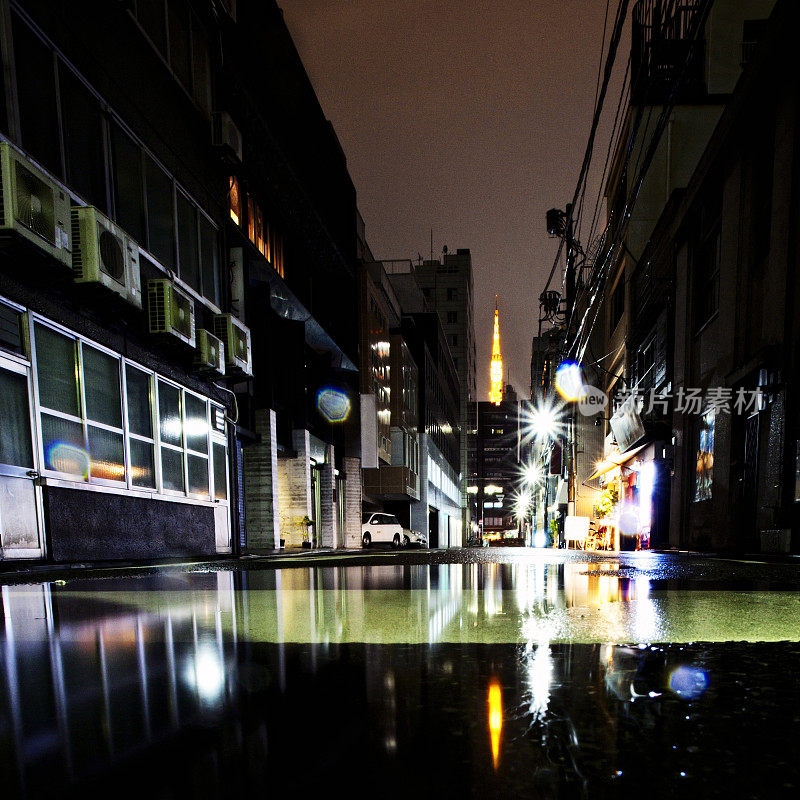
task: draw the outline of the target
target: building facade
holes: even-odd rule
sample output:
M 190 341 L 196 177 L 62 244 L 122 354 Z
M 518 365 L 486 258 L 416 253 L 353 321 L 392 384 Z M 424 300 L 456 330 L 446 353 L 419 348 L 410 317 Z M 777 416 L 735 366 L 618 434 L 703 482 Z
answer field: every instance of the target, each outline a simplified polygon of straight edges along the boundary
M 468 506 L 466 490 L 467 460 L 467 439 L 466 432 L 470 429 L 469 410 L 476 399 L 476 345 L 474 325 L 474 291 L 471 253 L 469 249 L 460 248 L 454 253 L 448 253 L 445 248 L 442 260 L 426 260 L 415 266 L 415 273 L 429 307 L 439 313 L 458 377 L 459 387 L 459 428 L 462 442 L 458 470 L 461 477 L 459 483 L 464 511 L 462 518 L 462 526 L 465 531 L 469 528 Z
M 356 298 L 357 210 L 346 163 L 274 2 L 53 3 L 27 0 L 0 4 L 3 58 L 7 67 L 0 104 L 3 222 L 0 232 L 0 376 L 9 399 L 2 413 L 0 536 L 5 559 L 36 557 L 58 561 L 198 555 L 263 550 L 308 539 L 334 547 L 350 528 L 360 533 L 360 455 L 358 441 L 357 322 L 338 311 Z

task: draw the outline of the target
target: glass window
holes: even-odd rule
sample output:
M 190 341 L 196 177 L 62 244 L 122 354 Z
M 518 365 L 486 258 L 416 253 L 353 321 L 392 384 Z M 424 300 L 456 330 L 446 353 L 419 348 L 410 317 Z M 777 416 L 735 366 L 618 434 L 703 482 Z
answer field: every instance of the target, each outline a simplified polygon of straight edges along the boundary
M 195 100 L 204 111 L 210 112 L 212 106 L 211 95 L 210 65 L 209 46 L 207 34 L 200 23 L 193 16 L 192 33 L 193 94 Z
M 197 291 L 200 292 L 200 274 L 198 254 L 198 244 L 197 211 L 195 207 L 182 193 L 177 192 L 177 201 L 178 243 L 179 248 L 180 278 Z
M 217 500 L 227 500 L 227 454 L 225 446 L 215 442 L 213 447 L 214 498 Z
M 163 446 L 160 448 L 161 452 L 162 483 L 165 490 L 184 493 L 185 489 L 183 465 L 183 455 L 182 451 L 172 449 L 168 447 Z
M 89 425 L 88 432 L 90 475 L 94 478 L 117 481 L 125 481 L 125 470 L 123 446 L 123 437 L 121 433 L 117 433 Z
M 166 21 L 165 10 L 165 0 L 136 0 L 136 13 L 138 20 L 153 43 L 162 54 L 166 55 L 167 49 Z
M 169 41 L 170 63 L 178 79 L 187 90 L 191 91 L 192 85 L 192 70 L 190 38 L 191 34 L 190 11 L 186 0 L 170 0 L 168 5 L 169 27 Z
M 228 202 L 229 206 L 229 214 L 232 221 L 239 227 L 242 223 L 242 201 L 239 188 L 238 180 L 235 176 L 231 176 L 229 180 Z
M 111 141 L 113 165 L 114 195 L 116 218 L 117 223 L 135 238 L 136 242 L 146 245 L 143 169 L 141 148 L 116 124 L 111 124 Z
M 174 233 L 173 185 L 171 180 L 149 157 L 145 156 L 146 202 L 148 233 L 148 247 L 153 254 L 166 267 L 175 269 Z
M 144 437 L 152 438 L 152 426 L 150 380 L 150 375 L 126 364 L 126 387 L 128 410 L 128 423 L 130 432 Z
M 209 429 L 207 415 L 207 404 L 205 400 L 200 399 L 189 393 L 185 393 L 185 422 L 186 448 L 202 453 L 208 454 L 208 439 Z
M 88 461 L 84 441 L 83 424 L 47 414 L 42 412 L 41 417 L 42 438 L 45 462 L 45 468 L 72 475 L 82 476 L 85 481 L 88 471 Z
M 23 375 L 11 372 L 0 368 L 0 463 L 22 467 L 33 468 L 33 459 L 29 410 L 27 378 Z
M 54 55 L 51 49 L 40 40 L 15 13 L 12 24 L 21 140 L 22 146 L 47 169 L 58 177 L 63 177 L 57 111 Z
M 712 495 L 714 452 L 715 412 L 711 410 L 701 416 L 699 423 L 699 436 L 696 465 L 695 502 L 711 499 Z
M 67 164 L 66 179 L 72 188 L 90 203 L 106 212 L 107 205 L 102 112 L 99 102 L 69 69 L 59 63 L 59 86 L 64 136 L 64 149 Z
M 204 215 L 200 214 L 200 259 L 202 275 L 202 290 L 205 297 L 216 305 L 220 306 L 219 287 L 219 259 L 217 230 Z
M 86 415 L 89 420 L 122 429 L 119 365 L 119 360 L 86 345 L 82 345 L 84 384 L 84 391 L 86 403 Z
M 188 493 L 209 498 L 209 476 L 208 461 L 207 457 L 197 456 L 190 453 L 187 455 L 188 463 Z
M 180 447 L 182 446 L 182 431 L 180 397 L 180 389 L 160 381 L 158 383 L 159 405 L 160 437 L 162 442 Z
M 147 488 L 153 488 L 155 484 L 154 455 L 153 452 L 154 448 L 152 443 L 131 438 L 129 441 L 130 453 L 130 461 L 131 481 L 133 486 Z
M 37 323 L 35 327 L 35 335 L 39 397 L 40 404 L 50 409 L 75 416 L 80 416 L 80 408 L 78 391 L 75 341 L 65 336 Z

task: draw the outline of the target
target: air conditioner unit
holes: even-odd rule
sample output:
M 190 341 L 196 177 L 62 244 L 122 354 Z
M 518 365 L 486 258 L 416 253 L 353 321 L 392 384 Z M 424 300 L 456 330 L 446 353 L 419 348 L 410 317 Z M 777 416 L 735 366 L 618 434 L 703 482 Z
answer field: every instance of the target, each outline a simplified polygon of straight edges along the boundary
M 212 114 L 212 144 L 221 151 L 224 158 L 231 163 L 238 164 L 242 162 L 242 139 L 240 131 L 227 112 L 222 111 Z
M 194 348 L 196 344 L 195 333 L 194 306 L 192 298 L 166 279 L 156 279 L 148 281 L 148 311 L 149 333 L 156 335 L 162 335 L 172 337 Z
M 225 357 L 226 369 L 231 372 L 252 376 L 252 359 L 250 330 L 236 317 L 231 314 L 215 315 L 214 322 L 214 331 L 217 337 L 222 340 L 225 348 Z
M 0 189 L 0 233 L 15 232 L 67 267 L 72 268 L 70 240 L 70 200 L 67 194 L 45 173 L 30 162 L 4 141 L 0 146 L 0 171 L 2 175 L 2 185 Z
M 94 207 L 72 207 L 72 261 L 75 283 L 99 284 L 116 293 L 138 308 L 142 308 L 140 266 L 138 246 L 131 238 Z
M 225 375 L 225 346 L 221 340 L 205 329 L 197 329 L 196 341 L 197 348 L 195 353 L 194 364 L 196 370 L 203 372 L 214 372 L 220 375 Z

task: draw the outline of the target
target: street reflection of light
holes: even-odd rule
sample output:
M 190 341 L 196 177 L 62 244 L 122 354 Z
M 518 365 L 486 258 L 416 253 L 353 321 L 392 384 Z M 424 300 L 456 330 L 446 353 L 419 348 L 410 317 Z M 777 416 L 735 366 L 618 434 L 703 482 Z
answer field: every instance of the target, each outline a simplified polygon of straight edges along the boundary
M 545 534 L 543 530 L 539 529 L 538 528 L 534 536 L 534 547 L 540 548 L 545 547 L 546 543 Z
M 676 694 L 686 699 L 692 700 L 701 696 L 707 689 L 709 685 L 709 679 L 707 673 L 702 669 L 698 667 L 687 665 L 682 665 L 673 670 L 669 678 L 669 687 Z
M 225 680 L 224 666 L 216 649 L 208 644 L 200 644 L 192 662 L 188 665 L 184 676 L 187 682 L 194 685 L 200 698 L 205 701 L 212 702 L 218 699 L 222 693 Z
M 493 764 L 496 771 L 499 763 L 500 747 L 503 717 L 502 700 L 502 695 L 500 686 L 498 680 L 493 680 L 489 686 L 488 695 L 489 717 L 489 727 Z
M 650 580 L 644 577 L 638 577 L 634 579 L 635 593 L 635 598 L 633 602 L 634 631 L 637 638 L 641 641 L 652 641 L 662 636 L 662 625 L 653 600 L 649 597 L 650 589 Z

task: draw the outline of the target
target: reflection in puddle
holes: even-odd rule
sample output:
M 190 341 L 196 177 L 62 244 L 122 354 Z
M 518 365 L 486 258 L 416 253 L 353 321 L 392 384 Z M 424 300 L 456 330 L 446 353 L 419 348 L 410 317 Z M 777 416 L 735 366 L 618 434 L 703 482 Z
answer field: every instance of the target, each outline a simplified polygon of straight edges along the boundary
M 785 677 L 800 674 L 800 646 L 789 644 L 741 644 L 755 635 L 797 639 L 798 597 L 789 593 L 723 592 L 653 591 L 647 577 L 618 575 L 583 564 L 552 564 L 542 560 L 519 564 L 211 572 L 179 576 L 1 588 L 3 632 L 0 638 L 0 778 L 10 794 L 37 796 L 62 786 L 88 791 L 102 775 L 146 789 L 160 773 L 159 798 L 259 785 L 304 796 L 329 784 L 331 775 L 358 756 L 358 779 L 384 793 L 477 794 L 492 780 L 504 796 L 607 796 L 640 780 L 687 792 L 688 782 L 734 774 L 743 757 L 759 761 L 752 780 L 770 768 L 795 781 L 794 755 L 800 687 Z
M 499 763 L 503 718 L 502 695 L 501 688 L 496 679 L 490 683 L 488 691 L 488 717 L 493 766 L 496 771 Z

